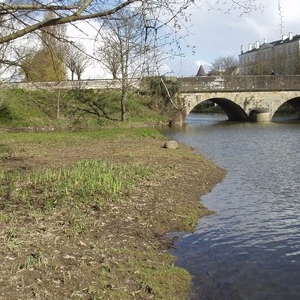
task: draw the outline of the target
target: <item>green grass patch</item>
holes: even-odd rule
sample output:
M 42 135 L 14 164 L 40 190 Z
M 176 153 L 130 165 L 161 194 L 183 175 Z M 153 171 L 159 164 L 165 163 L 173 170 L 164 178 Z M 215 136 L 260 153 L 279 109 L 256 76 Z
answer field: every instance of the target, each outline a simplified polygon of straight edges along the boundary
M 109 202 L 118 201 L 119 196 L 137 181 L 152 173 L 150 169 L 137 163 L 133 165 L 114 163 L 107 160 L 84 160 L 78 162 L 76 166 L 72 167 L 52 168 L 33 170 L 29 172 L 17 172 L 19 171 L 10 172 L 0 171 L 0 200 L 8 205 L 13 204 L 23 205 L 34 208 L 49 209 L 65 205 L 74 206 L 87 205 L 102 208 Z
M 146 137 L 159 138 L 163 138 L 163 135 L 155 128 L 141 127 L 143 128 L 129 128 L 127 127 L 123 128 L 119 127 L 121 128 L 111 128 L 103 129 L 95 131 L 90 131 L 82 132 L 81 135 L 96 138 L 114 138 L 122 136 L 128 136 L 133 135 L 131 136 Z
M 73 145 L 77 143 L 82 144 L 84 138 L 102 139 L 109 138 L 117 138 L 123 136 L 131 136 L 159 138 L 164 138 L 162 134 L 155 128 L 141 127 L 143 128 L 126 128 L 128 127 L 121 128 L 116 127 L 112 128 L 105 128 L 96 130 L 84 131 L 67 131 L 45 132 L 17 132 L 13 133 L 9 132 L 4 132 L 0 133 L 1 138 L 0 149 L 0 153 L 4 152 L 8 153 L 14 151 L 8 144 L 13 144 L 15 148 L 19 144 L 27 143 L 34 144 L 41 144 L 44 146 L 46 145 L 55 147 L 60 144 L 65 146 L 66 145 Z
M 159 108 L 150 104 L 155 100 L 151 97 L 135 93 L 130 93 L 126 103 L 126 121 L 121 123 L 121 92 L 114 90 L 72 90 L 68 91 L 48 90 L 35 90 L 9 89 L 0 91 L 0 126 L 12 128 L 32 128 L 35 130 L 66 129 L 86 129 L 99 128 L 99 126 L 103 126 L 107 127 L 112 126 L 132 126 L 143 123 L 155 124 L 168 123 L 168 118 L 164 111 L 165 104 L 163 100 L 157 99 L 156 102 L 160 103 Z
M 55 117 L 55 108 L 57 97 L 54 92 L 34 91 L 29 91 L 18 89 L 13 90 L 2 90 L 0 94 L 0 103 L 3 103 L 0 106 L 0 120 L 1 124 L 11 127 L 17 127 L 40 126 L 50 124 L 52 119 Z

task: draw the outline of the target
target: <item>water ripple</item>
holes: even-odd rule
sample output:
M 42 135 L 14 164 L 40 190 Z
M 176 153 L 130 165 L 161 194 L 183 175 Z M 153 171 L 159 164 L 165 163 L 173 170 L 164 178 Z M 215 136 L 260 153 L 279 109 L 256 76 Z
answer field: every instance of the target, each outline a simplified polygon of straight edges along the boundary
M 205 205 L 217 211 L 217 214 L 201 219 L 195 234 L 183 236 L 177 244 L 178 265 L 185 267 L 195 276 L 194 287 L 191 299 L 268 299 L 300 299 L 300 207 L 300 153 L 298 149 L 300 124 L 268 123 L 261 124 L 225 123 L 215 123 L 206 118 L 202 124 L 196 116 L 191 116 L 192 120 L 182 131 L 166 133 L 172 138 L 191 145 L 221 166 L 227 169 L 228 173 L 223 183 L 214 188 L 212 192 L 202 198 Z

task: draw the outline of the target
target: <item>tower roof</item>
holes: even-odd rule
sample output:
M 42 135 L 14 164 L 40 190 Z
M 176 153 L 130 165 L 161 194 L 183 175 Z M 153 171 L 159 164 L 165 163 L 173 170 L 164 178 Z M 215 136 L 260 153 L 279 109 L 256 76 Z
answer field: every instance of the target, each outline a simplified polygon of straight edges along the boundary
M 205 76 L 206 74 L 204 69 L 202 65 L 201 64 L 196 75 L 197 76 Z

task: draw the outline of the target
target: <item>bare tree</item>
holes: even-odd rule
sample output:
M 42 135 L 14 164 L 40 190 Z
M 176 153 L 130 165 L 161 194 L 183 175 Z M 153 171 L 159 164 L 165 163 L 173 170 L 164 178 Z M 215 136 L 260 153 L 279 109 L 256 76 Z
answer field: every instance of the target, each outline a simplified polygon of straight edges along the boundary
M 8 42 L 45 27 L 74 22 L 80 20 L 86 20 L 106 17 L 112 15 L 126 7 L 134 5 L 137 11 L 144 16 L 145 22 L 147 24 L 149 20 L 149 16 L 152 20 L 155 7 L 159 4 L 160 7 L 165 7 L 172 15 L 176 14 L 193 1 L 187 0 L 175 0 L 174 4 L 177 4 L 179 8 L 174 9 L 168 6 L 167 0 L 164 5 L 155 0 L 151 2 L 137 0 L 115 1 L 110 1 L 107 5 L 105 2 L 92 0 L 70 1 L 63 0 L 51 1 L 48 5 L 36 0 L 29 2 L 20 0 L 8 3 L 0 3 L 0 14 L 3 18 L 4 25 L 10 29 L 8 33 L 0 37 L 0 43 L 4 43 Z M 53 12 L 53 17 L 45 21 L 42 17 L 44 11 L 49 11 Z
M 54 0 L 47 3 L 41 2 L 37 0 L 28 1 L 24 0 L 17 0 L 4 3 L 0 2 L 0 15 L 2 18 L 2 25 L 10 30 L 0 37 L 0 44 L 9 42 L 39 29 L 51 26 L 55 26 L 61 24 L 71 23 L 76 21 L 106 18 L 120 11 L 126 7 L 133 7 L 138 15 L 143 17 L 145 27 L 150 28 L 153 26 L 153 20 L 159 21 L 156 25 L 159 27 L 164 26 L 175 20 L 180 23 L 180 18 L 185 9 L 195 2 L 192 0 L 175 0 L 171 2 L 167 0 L 154 0 L 150 1 L 142 0 L 118 0 L 106 2 L 98 0 L 82 0 L 78 1 Z M 226 0 L 225 3 L 229 4 L 230 9 L 239 8 L 244 12 L 246 12 L 257 7 L 255 0 L 250 1 L 240 0 Z M 47 20 L 43 19 L 43 15 L 45 11 L 49 11 L 53 12 L 53 17 Z M 219 1 L 214 1 L 215 6 Z
M 82 43 L 69 43 L 66 48 L 65 63 L 67 68 L 70 70 L 71 74 L 71 80 L 74 80 L 74 75 L 76 74 L 78 80 L 80 80 L 83 73 L 85 69 L 89 66 L 90 62 L 89 58 L 86 53 L 84 47 Z
M 109 40 L 105 40 L 105 44 L 104 44 L 98 48 L 97 53 L 99 54 L 101 63 L 111 74 L 113 78 L 113 79 L 117 79 L 121 69 L 121 62 L 120 57 L 119 46 L 118 42 L 111 39 Z
M 185 26 L 184 24 L 188 17 L 185 10 L 194 4 L 194 0 L 175 0 L 171 1 L 167 0 L 114 0 L 110 1 L 96 0 L 55 0 L 48 2 L 42 2 L 39 0 L 12 0 L 10 1 L 0 1 L 0 45 L 11 43 L 13 41 L 48 27 L 66 24 L 71 24 L 76 26 L 77 21 L 88 21 L 93 19 L 100 24 L 102 20 L 114 16 L 126 8 L 135 10 L 136 16 L 142 19 L 144 28 L 143 34 L 145 39 L 148 39 L 150 32 L 155 31 L 157 37 L 163 33 L 173 37 L 170 42 L 176 42 L 182 38 L 181 29 Z M 256 0 L 247 1 L 243 0 L 225 0 L 222 2 L 214 0 L 211 7 L 221 6 L 225 8 L 224 4 L 226 4 L 229 10 L 238 9 L 243 13 L 257 8 Z M 0 63 L 16 65 L 11 56 L 10 59 L 1 59 Z M 45 12 L 51 12 L 51 18 L 45 19 L 44 17 Z M 209 3 L 211 0 L 197 0 L 201 3 L 204 2 Z
M 150 30 L 158 30 L 165 27 L 169 24 L 173 31 L 178 31 L 184 19 L 184 11 L 195 0 L 175 0 L 171 3 L 167 0 L 160 1 L 156 0 L 147 1 L 145 0 L 114 0 L 107 2 L 100 0 L 82 0 L 78 1 L 56 0 L 52 1 L 48 4 L 35 0 L 30 1 L 24 0 L 13 0 L 15 1 L 4 3 L 0 2 L 1 27 L 6 29 L 0 31 L 0 45 L 7 44 L 19 38 L 42 29 L 50 27 L 54 27 L 63 24 L 72 23 L 74 26 L 76 21 L 90 20 L 95 19 L 99 24 L 99 28 L 101 28 L 101 20 L 105 19 L 109 16 L 113 16 L 120 12 L 127 7 L 135 10 L 137 16 L 143 20 L 143 25 L 145 29 L 143 33 L 146 40 Z M 44 19 L 45 12 L 51 12 L 51 18 Z
M 5 43 L 1 44 L 0 42 L 0 81 L 13 80 L 19 75 L 17 69 L 19 65 L 18 59 L 14 58 L 15 50 L 14 46 L 9 43 Z M 4 17 L 0 15 L 0 38 L 8 33 L 7 29 L 4 25 Z M 18 45 L 21 46 L 18 48 L 22 48 L 22 45 Z M 14 57 L 13 61 L 12 57 Z
M 237 67 L 239 65 L 238 60 L 238 59 L 233 56 L 229 56 L 225 57 L 218 57 L 212 64 L 213 69 L 212 69 L 211 73 L 213 74 L 217 74 L 225 72 L 228 69 L 233 67 Z
M 142 17 L 136 15 L 136 11 L 127 9 L 118 13 L 112 18 L 108 18 L 104 24 L 100 35 L 103 42 L 102 46 L 97 49 L 100 57 L 100 61 L 111 73 L 114 79 L 120 79 L 122 89 L 121 104 L 121 121 L 125 120 L 127 98 L 133 78 L 140 78 L 149 68 L 147 67 L 149 63 L 149 53 L 153 45 L 151 44 L 152 38 L 149 38 L 156 32 L 154 31 L 144 34 L 144 21 Z

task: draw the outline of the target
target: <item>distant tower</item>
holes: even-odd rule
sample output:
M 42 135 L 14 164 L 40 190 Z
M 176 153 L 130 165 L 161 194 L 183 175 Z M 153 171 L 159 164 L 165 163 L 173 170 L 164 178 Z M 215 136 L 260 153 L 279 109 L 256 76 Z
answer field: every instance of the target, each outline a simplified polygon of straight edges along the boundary
M 202 65 L 201 64 L 196 75 L 197 76 L 206 76 L 205 70 L 204 69 Z

